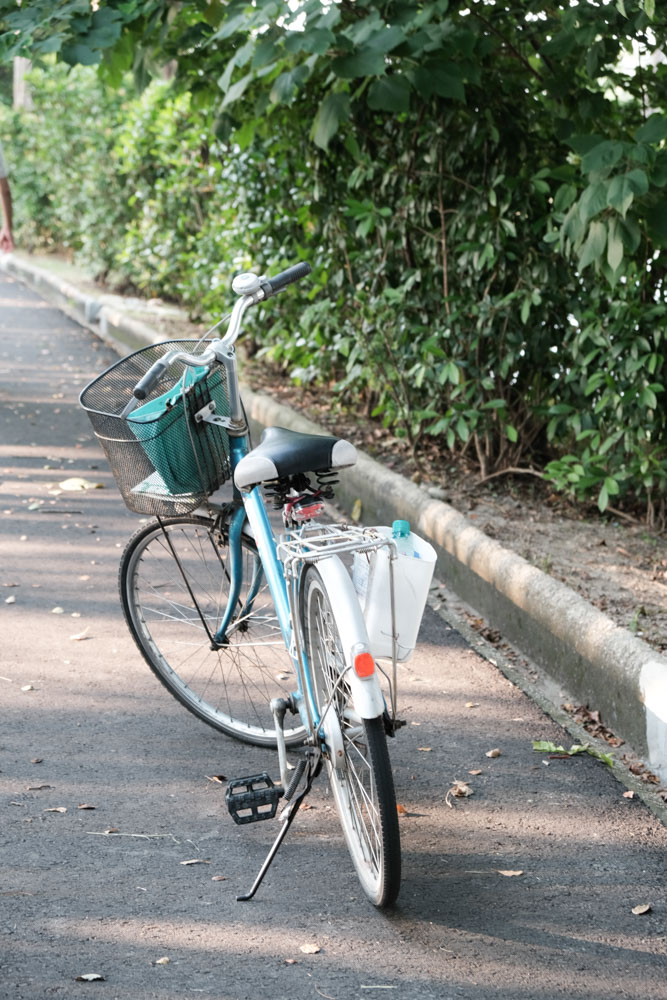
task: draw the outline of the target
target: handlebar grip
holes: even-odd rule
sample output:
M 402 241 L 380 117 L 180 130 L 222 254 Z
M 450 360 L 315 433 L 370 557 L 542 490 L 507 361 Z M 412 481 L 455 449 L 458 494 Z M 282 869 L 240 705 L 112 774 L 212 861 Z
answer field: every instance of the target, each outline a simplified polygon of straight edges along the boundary
M 310 264 L 306 262 L 301 262 L 288 268 L 274 277 L 268 279 L 268 283 L 271 289 L 271 293 L 275 294 L 282 290 L 289 285 L 299 280 L 309 274 L 312 269 Z
M 157 360 L 151 367 L 145 375 L 141 379 L 134 389 L 133 392 L 134 397 L 139 400 L 144 400 L 157 383 L 162 376 L 167 370 L 169 366 L 162 360 Z

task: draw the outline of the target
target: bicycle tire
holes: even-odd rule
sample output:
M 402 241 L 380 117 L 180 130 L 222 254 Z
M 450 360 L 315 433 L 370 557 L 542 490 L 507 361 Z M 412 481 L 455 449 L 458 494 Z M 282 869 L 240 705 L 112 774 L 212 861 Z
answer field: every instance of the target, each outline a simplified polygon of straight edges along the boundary
M 119 589 L 125 618 L 135 642 L 154 674 L 176 699 L 201 720 L 220 731 L 248 743 L 260 746 L 276 746 L 275 724 L 270 707 L 271 698 L 285 697 L 298 685 L 294 667 L 283 640 L 273 603 L 265 580 L 253 602 L 251 611 L 244 614 L 246 596 L 259 559 L 253 540 L 242 536 L 243 583 L 238 605 L 240 614 L 228 632 L 228 645 L 213 651 L 202 617 L 214 634 L 227 604 L 229 554 L 225 539 L 212 520 L 195 516 L 164 519 L 161 526 L 155 520 L 137 531 L 127 544 L 119 567 Z M 285 728 L 285 740 L 289 746 L 303 742 L 305 731 L 300 721 L 293 728 Z M 169 543 L 177 553 L 187 580 L 187 586 Z
M 345 664 L 339 632 L 329 598 L 321 576 L 313 565 L 305 571 L 302 583 L 300 613 L 306 652 L 311 674 L 313 695 L 320 717 L 333 693 L 333 702 L 342 737 L 343 763 L 336 767 L 328 757 L 327 768 L 333 795 L 349 851 L 363 889 L 375 907 L 386 907 L 394 902 L 399 892 L 401 873 L 400 835 L 394 786 L 383 718 L 363 719 L 356 714 L 349 686 L 340 680 Z

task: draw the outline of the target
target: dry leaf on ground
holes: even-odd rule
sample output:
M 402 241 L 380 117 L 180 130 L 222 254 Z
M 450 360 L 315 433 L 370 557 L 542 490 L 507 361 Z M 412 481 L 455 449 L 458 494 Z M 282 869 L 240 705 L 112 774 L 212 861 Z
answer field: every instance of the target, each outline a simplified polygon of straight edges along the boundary
M 423 746 L 421 747 L 417 747 L 418 751 L 427 752 L 431 752 L 432 748 L 427 746 Z
M 210 860 L 204 859 L 192 859 L 188 860 L 182 861 L 178 864 L 185 866 L 200 864 L 211 864 Z
M 96 806 L 90 804 L 84 803 L 80 803 L 77 808 L 80 810 L 95 810 Z
M 170 958 L 166 956 L 164 956 L 155 961 L 154 965 L 165 965 L 170 963 Z
M 306 954 L 315 954 L 319 953 L 321 949 L 319 945 L 314 943 L 306 943 L 300 946 L 300 951 Z
M 623 797 L 627 799 L 632 799 L 634 798 L 636 793 L 632 790 L 629 790 L 623 793 Z
M 74 634 L 69 637 L 71 641 L 80 641 L 93 637 L 88 635 L 89 629 L 90 631 L 90 626 L 87 626 L 81 633 Z
M 54 812 L 63 814 L 67 812 L 67 808 L 65 807 L 50 807 L 52 808 L 47 808 L 43 811 L 46 812 Z
M 467 782 L 456 780 L 452 783 L 451 787 L 448 791 L 445 800 L 446 804 L 451 808 L 450 797 L 453 796 L 458 798 L 463 797 L 468 797 L 474 794 L 474 792 Z
M 650 903 L 638 905 L 632 908 L 632 913 L 635 915 L 642 915 L 650 912 L 652 908 Z
M 398 803 L 397 804 L 397 813 L 400 815 L 407 815 L 407 811 L 404 806 Z
M 82 982 L 105 981 L 105 978 L 99 974 L 90 973 L 84 974 L 75 977 L 75 981 Z
M 502 755 L 501 749 L 496 748 L 486 752 L 485 756 L 489 758 L 496 758 Z
M 500 874 L 506 877 L 515 877 L 520 876 L 524 874 L 524 870 L 497 870 L 499 874 Z
M 82 491 L 92 489 L 100 489 L 104 488 L 104 484 L 98 483 L 94 483 L 81 477 L 74 477 L 61 481 L 58 485 L 62 491 Z

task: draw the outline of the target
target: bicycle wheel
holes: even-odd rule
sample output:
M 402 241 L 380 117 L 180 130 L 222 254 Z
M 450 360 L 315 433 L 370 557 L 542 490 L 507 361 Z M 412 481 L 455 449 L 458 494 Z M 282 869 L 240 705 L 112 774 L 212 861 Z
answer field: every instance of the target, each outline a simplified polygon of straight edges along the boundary
M 293 663 L 285 647 L 270 592 L 261 572 L 259 557 L 252 539 L 242 537 L 243 582 L 234 618 L 227 633 L 228 645 L 214 651 L 203 621 L 214 635 L 226 608 L 229 589 L 229 553 L 225 540 L 212 521 L 195 516 L 164 520 L 164 532 L 156 521 L 140 529 L 129 541 L 122 558 L 119 573 L 121 600 L 128 626 L 142 654 L 160 681 L 185 707 L 214 728 L 249 743 L 262 746 L 276 746 L 275 728 L 270 699 L 288 695 L 298 685 Z M 288 745 L 303 742 L 304 730 L 299 719 L 298 724 L 284 730 Z M 256 589 L 258 577 L 262 583 L 248 608 L 245 603 L 251 588 Z
M 341 677 L 345 664 L 339 633 L 329 599 L 321 577 L 316 568 L 312 566 L 305 571 L 301 594 L 301 617 L 306 652 L 310 668 L 314 696 L 321 717 L 331 703 L 340 732 L 335 739 L 342 742 L 343 754 L 338 766 L 327 760 L 330 783 L 348 847 L 363 889 L 374 905 L 380 907 L 392 904 L 398 895 L 401 874 L 400 837 L 394 787 L 386 740 L 383 718 L 363 719 L 356 713 L 349 686 Z

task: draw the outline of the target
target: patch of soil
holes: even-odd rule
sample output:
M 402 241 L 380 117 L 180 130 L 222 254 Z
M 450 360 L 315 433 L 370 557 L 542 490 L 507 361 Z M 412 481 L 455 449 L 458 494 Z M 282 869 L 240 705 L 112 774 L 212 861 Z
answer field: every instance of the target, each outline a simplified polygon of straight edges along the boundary
M 474 468 L 455 463 L 448 453 L 441 455 L 434 445 L 421 457 L 419 470 L 411 456 L 408 446 L 376 423 L 345 411 L 325 400 L 326 390 L 313 390 L 293 384 L 284 373 L 266 364 L 246 361 L 242 374 L 249 385 L 300 412 L 329 431 L 347 439 L 379 461 L 416 482 L 430 495 L 445 501 L 467 517 L 479 529 L 548 574 L 568 585 L 619 625 L 629 629 L 661 653 L 667 653 L 667 534 L 651 531 L 629 514 L 617 510 L 601 516 L 595 506 L 577 504 L 554 491 L 550 484 L 535 476 L 508 474 L 480 483 Z

